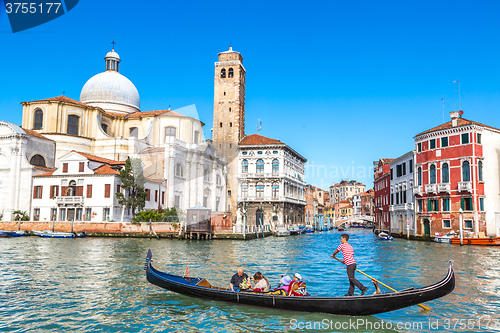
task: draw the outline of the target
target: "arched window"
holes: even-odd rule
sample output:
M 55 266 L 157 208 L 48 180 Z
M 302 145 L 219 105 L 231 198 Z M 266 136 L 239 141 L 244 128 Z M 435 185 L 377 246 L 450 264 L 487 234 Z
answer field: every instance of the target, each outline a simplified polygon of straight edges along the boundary
M 419 167 L 417 172 L 418 184 L 420 187 L 422 184 L 422 171 L 421 167 Z
M 107 134 L 108 134 L 108 125 L 103 123 L 101 125 L 102 130 Z
M 221 71 L 221 78 L 226 78 L 226 70 L 223 68 Z
M 448 183 L 449 181 L 449 165 L 446 163 L 445 162 L 442 166 L 442 183 Z
M 183 169 L 181 164 L 179 162 L 176 166 L 175 171 L 175 175 L 181 177 L 183 177 Z
M 247 198 L 248 196 L 248 184 L 246 183 L 242 183 L 241 188 L 241 197 L 243 198 Z
M 138 128 L 136 127 L 133 127 L 129 128 L 129 137 L 136 137 L 137 139 L 138 135 Z
M 462 181 L 467 182 L 465 181 L 470 181 L 470 164 L 468 161 L 464 161 L 462 165 Z
M 229 68 L 228 73 L 228 78 L 232 78 L 234 77 L 234 73 L 233 68 Z
M 204 180 L 206 181 L 210 181 L 210 175 L 208 167 L 207 169 L 204 169 Z
M 279 172 L 279 163 L 278 159 L 274 159 L 272 162 L 272 173 L 274 174 L 278 174 Z
M 218 173 L 216 176 L 216 185 L 221 185 L 221 177 Z
M 33 156 L 32 156 L 30 160 L 30 164 L 36 166 L 46 167 L 46 163 L 44 158 L 41 155 L 37 154 Z
M 67 134 L 74 135 L 78 135 L 79 133 L 79 117 L 75 115 L 69 115 L 68 117 L 67 130 Z
M 433 163 L 430 167 L 430 184 L 435 184 L 436 182 L 436 167 Z
M 195 131 L 194 134 L 194 143 L 198 143 L 199 141 L 199 131 Z
M 66 191 L 66 195 L 69 196 L 75 196 L 76 194 L 76 182 L 75 180 L 71 180 L 69 183 L 68 189 Z
M 169 127 L 165 127 L 165 141 L 167 141 L 167 138 L 170 137 L 175 137 L 176 135 L 176 128 L 172 126 L 167 126 Z
M 259 173 L 264 173 L 264 161 L 262 159 L 258 159 L 260 160 L 257 160 L 256 167 L 256 172 Z
M 275 199 L 279 197 L 279 184 L 278 182 L 274 182 L 272 186 L 272 197 Z
M 34 129 L 41 129 L 43 126 L 43 112 L 41 109 L 37 109 L 34 113 Z
M 479 161 L 478 164 L 478 179 L 479 181 L 483 181 L 483 166 L 482 161 Z
M 258 181 L 256 187 L 256 195 L 258 198 L 262 198 L 264 195 L 264 183 L 262 181 Z
M 248 162 L 246 159 L 242 161 L 242 173 L 246 174 L 247 172 L 248 174 Z

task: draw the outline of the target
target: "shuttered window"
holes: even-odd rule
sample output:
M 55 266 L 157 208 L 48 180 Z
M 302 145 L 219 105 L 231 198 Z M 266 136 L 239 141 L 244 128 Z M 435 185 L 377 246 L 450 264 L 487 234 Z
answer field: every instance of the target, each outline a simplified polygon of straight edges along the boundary
M 68 173 L 68 163 L 63 163 L 63 173 Z
M 92 185 L 88 184 L 90 185 L 87 185 L 87 189 L 86 194 L 87 198 L 92 198 Z
M 105 192 L 104 197 L 106 198 L 110 198 L 110 193 L 111 185 L 109 184 L 105 184 Z

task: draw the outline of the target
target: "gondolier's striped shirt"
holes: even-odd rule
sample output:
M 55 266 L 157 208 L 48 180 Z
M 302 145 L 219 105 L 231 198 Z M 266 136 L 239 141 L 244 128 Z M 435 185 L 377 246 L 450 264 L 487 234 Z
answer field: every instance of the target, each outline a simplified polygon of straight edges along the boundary
M 340 244 L 337 249 L 338 251 L 342 251 L 344 261 L 346 265 L 354 264 L 356 263 L 353 257 L 354 253 L 352 246 L 348 243 L 342 243 L 344 244 Z

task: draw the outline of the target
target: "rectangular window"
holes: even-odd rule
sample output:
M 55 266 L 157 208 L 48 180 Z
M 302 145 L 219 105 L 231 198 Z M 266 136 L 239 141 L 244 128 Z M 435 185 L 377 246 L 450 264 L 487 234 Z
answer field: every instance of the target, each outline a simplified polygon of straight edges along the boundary
M 407 203 L 406 191 L 404 191 L 402 192 L 403 196 L 403 203 Z
M 448 137 L 442 137 L 441 140 L 441 147 L 448 147 Z
M 436 147 L 436 140 L 434 139 L 430 139 L 432 140 L 429 140 L 430 149 L 435 149 Z
M 465 133 L 461 135 L 462 143 L 463 144 L 468 144 L 469 142 L 469 133 Z
M 443 199 L 442 200 L 442 205 L 443 211 L 450 211 L 450 200 L 449 198 L 445 198 Z
M 421 152 L 422 150 L 422 145 L 423 144 L 419 143 L 417 145 L 417 152 Z
M 390 171 L 390 179 L 393 180 L 393 168 L 391 168 Z
M 146 201 L 150 201 L 150 189 L 146 189 L 147 197 L 146 196 Z
M 177 208 L 181 207 L 180 206 L 180 196 L 175 196 L 174 199 L 174 206 Z
M 439 201 L 434 199 L 429 199 L 428 202 L 428 211 L 431 212 L 439 211 Z
M 480 211 L 484 211 L 484 198 L 479 198 L 479 201 Z
M 77 208 L 76 211 L 76 219 L 74 220 L 78 221 L 82 221 L 82 217 L 83 209 L 81 208 Z
M 52 221 L 56 221 L 57 217 L 57 208 L 51 208 L 51 215 L 50 220 Z
M 92 213 L 92 208 L 86 208 L 85 211 L 85 221 L 91 221 Z
M 158 202 L 158 190 L 155 190 L 155 202 Z
M 464 228 L 467 229 L 472 229 L 473 227 L 473 221 L 471 220 L 464 220 Z
M 34 186 L 33 197 L 33 199 L 42 199 L 42 192 L 43 186 Z
M 443 228 L 450 229 L 451 227 L 451 220 L 447 219 L 443 219 L 445 220 L 442 220 L 443 224 Z
M 410 174 L 413 173 L 413 160 L 410 160 L 409 163 L 409 172 Z
M 406 175 L 406 163 L 402 163 L 402 175 Z
M 65 208 L 61 208 L 60 211 L 60 216 L 59 220 L 61 221 L 65 221 L 66 219 L 66 210 Z
M 467 211 L 472 211 L 472 198 L 470 197 L 466 198 L 461 198 L 461 206 L 462 210 Z
M 162 191 L 162 195 L 161 202 L 162 206 L 165 202 L 165 193 L 166 192 Z
M 477 133 L 477 142 L 478 144 L 482 144 L 482 138 L 480 133 Z
M 40 215 L 40 208 L 34 208 L 33 216 L 33 220 L 35 221 L 39 221 Z
M 391 205 L 394 205 L 394 195 L 395 194 L 391 193 L 391 197 L 390 202 Z
M 399 204 L 399 195 L 400 194 L 396 193 L 396 204 Z
M 103 208 L 103 221 L 108 221 L 110 217 L 110 208 Z
M 63 171 L 61 172 L 65 173 L 68 173 L 68 163 L 63 163 Z
M 110 191 L 111 185 L 109 184 L 105 184 L 105 190 L 104 197 L 106 198 L 110 198 Z
M 117 185 L 116 189 L 117 193 L 120 193 L 121 191 L 121 186 L 119 185 Z
M 93 185 L 89 184 L 87 186 L 86 194 L 87 198 L 92 198 L 92 186 Z
M 79 172 L 84 172 L 84 162 L 79 162 Z
M 418 212 L 422 212 L 423 210 L 423 200 L 418 200 Z
M 59 186 L 57 185 L 55 185 L 50 187 L 50 197 L 51 199 L 58 196 L 59 194 Z

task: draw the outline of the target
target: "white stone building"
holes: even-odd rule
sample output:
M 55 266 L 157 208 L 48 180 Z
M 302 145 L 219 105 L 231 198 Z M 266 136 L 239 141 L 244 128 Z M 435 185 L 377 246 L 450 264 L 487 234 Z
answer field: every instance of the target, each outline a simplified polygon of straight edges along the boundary
M 56 160 L 71 152 L 76 151 L 118 161 L 125 161 L 127 157 L 140 157 L 145 165 L 145 175 L 151 178 L 160 179 L 168 185 L 165 200 L 167 207 L 175 207 L 185 210 L 200 203 L 216 212 L 224 212 L 226 207 L 226 160 L 220 156 L 210 140 L 203 141 L 203 123 L 197 117 L 196 109 L 187 107 L 177 111 L 167 110 L 141 111 L 139 94 L 133 83 L 119 72 L 121 59 L 113 49 L 105 58 L 105 71 L 94 76 L 85 83 L 81 92 L 79 101 L 63 96 L 27 102 L 23 102 L 23 126 L 56 142 Z M 189 115 L 182 114 L 185 110 Z
M 305 224 L 305 209 L 306 203 L 304 173 L 306 159 L 283 142 L 254 134 L 245 137 L 238 145 L 238 184 L 239 188 L 238 203 L 239 210 L 243 212 L 246 206 L 246 217 L 247 225 L 266 224 L 274 227 L 282 225 L 299 224 Z
M 330 186 L 329 191 L 329 204 L 333 205 L 338 202 L 347 200 L 351 200 L 354 195 L 357 194 L 362 193 L 366 191 L 366 185 L 354 180 L 343 180 L 339 183 L 334 183 Z
M 25 211 L 29 216 L 31 211 L 32 176 L 54 170 L 56 145 L 54 141 L 50 140 L 36 132 L 26 129 L 21 128 L 14 124 L 0 120 L 0 220 L 6 221 L 10 221 L 14 220 L 13 212 L 16 210 Z
M 121 181 L 119 177 L 119 172 L 126 162 L 112 160 L 80 152 L 74 151 L 65 155 L 58 160 L 59 167 L 53 171 L 33 176 L 32 215 L 32 221 L 86 221 L 90 222 L 113 221 L 131 221 L 132 213 L 119 204 L 115 194 L 119 192 L 125 193 L 121 186 Z M 145 186 L 147 193 L 145 209 L 166 208 L 165 200 L 166 190 L 164 183 L 160 180 L 147 179 Z
M 389 163 L 390 169 L 390 203 L 389 207 L 390 217 L 390 232 L 406 234 L 408 229 L 411 234 L 415 235 L 416 230 L 415 221 L 415 206 L 416 198 L 414 197 L 412 189 L 415 183 L 415 152 L 411 151 L 393 160 Z

